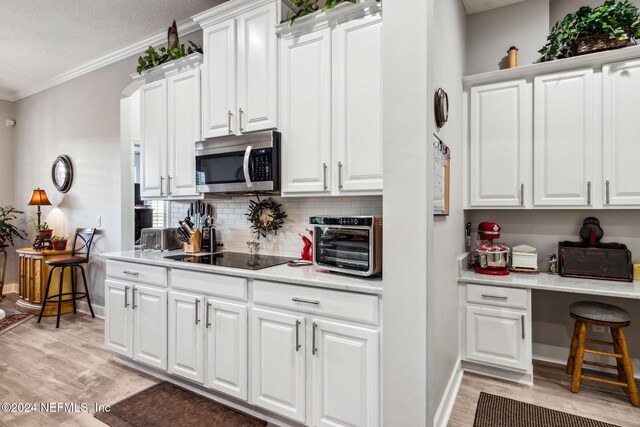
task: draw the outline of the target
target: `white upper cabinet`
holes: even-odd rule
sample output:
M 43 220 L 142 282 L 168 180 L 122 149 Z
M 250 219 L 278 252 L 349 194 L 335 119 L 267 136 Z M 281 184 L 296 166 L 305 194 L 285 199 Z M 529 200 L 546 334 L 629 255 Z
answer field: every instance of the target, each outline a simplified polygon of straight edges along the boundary
M 640 205 L 640 168 L 637 163 L 640 158 L 640 91 L 640 60 L 635 59 L 603 66 L 603 179 L 605 184 L 604 189 L 603 202 L 604 206 Z
M 336 27 L 333 40 L 333 91 L 334 97 L 333 120 L 333 138 L 335 150 L 334 161 L 335 180 L 338 184 L 337 192 L 346 194 L 355 191 L 382 190 L 383 167 L 382 146 L 382 37 L 383 23 L 381 14 L 376 14 L 346 22 Z
M 195 69 L 167 78 L 168 97 L 168 196 L 191 196 L 197 194 L 195 183 L 195 142 L 200 140 L 200 69 Z
M 330 178 L 328 170 L 331 160 L 331 29 L 327 29 L 317 32 L 283 40 L 281 47 L 281 58 L 280 77 L 282 152 L 282 185 L 283 193 L 319 193 L 330 192 Z
M 160 197 L 164 195 L 164 185 L 166 165 L 167 121 L 167 86 L 165 80 L 160 80 L 143 85 L 140 89 L 141 127 L 141 197 Z
M 593 198 L 601 187 L 594 182 L 594 132 L 593 69 L 580 70 L 540 76 L 534 79 L 534 206 L 570 206 L 589 207 L 593 205 Z
M 237 88 L 238 118 L 238 128 L 241 133 L 277 128 L 277 38 L 275 34 L 275 26 L 277 25 L 278 3 L 272 3 L 246 13 L 237 18 L 237 44 L 238 84 Z
M 474 87 L 470 90 L 469 111 L 470 121 L 468 161 L 469 165 L 468 194 L 470 207 L 523 207 L 529 205 L 531 190 L 531 89 L 525 79 Z
M 200 22 L 203 29 L 204 73 L 203 90 L 203 112 L 202 135 L 207 138 L 265 130 L 277 128 L 277 39 L 275 27 L 278 22 L 278 9 L 281 2 L 273 2 L 218 22 Z

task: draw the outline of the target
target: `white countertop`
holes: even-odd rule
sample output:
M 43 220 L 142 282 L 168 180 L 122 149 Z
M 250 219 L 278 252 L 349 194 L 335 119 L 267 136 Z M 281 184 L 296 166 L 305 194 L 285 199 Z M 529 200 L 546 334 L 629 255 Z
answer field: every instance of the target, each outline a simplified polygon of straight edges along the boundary
M 517 273 L 512 272 L 505 276 L 494 276 L 477 273 L 473 270 L 460 270 L 458 276 L 458 283 L 470 283 L 540 290 L 564 292 L 589 295 L 607 296 L 634 299 L 640 299 L 640 282 L 625 282 L 572 278 L 544 273 L 535 274 Z
M 173 255 L 184 254 L 182 250 L 165 252 L 134 251 L 107 253 L 99 256 L 107 259 L 155 265 L 171 268 L 199 271 L 273 281 L 281 282 L 299 285 L 319 287 L 354 292 L 382 295 L 383 289 L 383 282 L 381 277 L 363 278 L 325 271 L 317 270 L 310 266 L 291 267 L 285 264 L 258 270 L 250 270 L 190 263 L 167 259 L 164 257 Z

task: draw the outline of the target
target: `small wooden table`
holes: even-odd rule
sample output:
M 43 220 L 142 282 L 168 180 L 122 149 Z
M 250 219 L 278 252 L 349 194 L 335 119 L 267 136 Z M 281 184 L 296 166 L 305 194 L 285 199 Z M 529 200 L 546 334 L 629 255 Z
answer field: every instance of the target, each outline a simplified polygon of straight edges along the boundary
M 16 303 L 16 308 L 24 312 L 36 315 L 40 313 L 49 274 L 51 268 L 45 265 L 47 260 L 62 256 L 67 256 L 71 254 L 71 250 L 36 250 L 32 248 L 24 248 L 15 250 L 19 258 L 19 298 Z M 58 270 L 53 275 L 49 291 L 48 296 L 54 296 L 59 293 L 60 279 Z M 71 292 L 72 288 L 71 281 L 71 274 L 67 273 L 64 278 L 63 289 L 63 293 Z M 57 315 L 57 304 L 48 304 L 45 310 L 44 316 L 53 316 Z M 61 310 L 62 315 L 73 311 L 73 306 L 71 301 L 62 303 Z

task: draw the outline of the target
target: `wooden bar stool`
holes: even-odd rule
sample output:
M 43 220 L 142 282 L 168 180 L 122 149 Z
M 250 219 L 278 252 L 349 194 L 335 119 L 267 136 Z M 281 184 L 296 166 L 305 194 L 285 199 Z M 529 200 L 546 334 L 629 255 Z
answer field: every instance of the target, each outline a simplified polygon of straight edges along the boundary
M 623 328 L 629 326 L 631 318 L 627 311 L 619 307 L 604 303 L 583 301 L 574 303 L 570 307 L 570 316 L 576 320 L 574 330 L 566 372 L 573 375 L 571 389 L 572 393 L 579 393 L 581 380 L 589 380 L 619 386 L 627 389 L 632 405 L 640 407 L 640 398 L 633 374 L 633 370 L 628 350 L 627 343 Z M 619 381 L 615 381 L 581 374 L 583 364 L 617 370 Z M 591 339 L 587 337 L 587 324 L 604 326 L 610 328 L 613 342 Z M 602 363 L 584 360 L 585 353 L 616 358 L 616 365 Z M 585 348 L 585 343 L 613 346 L 613 353 L 589 349 Z

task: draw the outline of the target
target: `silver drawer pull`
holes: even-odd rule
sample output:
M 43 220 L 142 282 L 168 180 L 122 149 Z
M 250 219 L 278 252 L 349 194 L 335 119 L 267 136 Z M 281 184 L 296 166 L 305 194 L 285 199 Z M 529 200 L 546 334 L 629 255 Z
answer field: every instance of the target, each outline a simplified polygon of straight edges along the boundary
M 125 274 L 135 276 L 139 276 L 139 274 L 140 273 L 131 271 L 125 270 L 124 269 L 123 274 Z
M 318 305 L 320 304 L 320 301 L 316 300 L 310 300 L 298 298 L 292 298 L 292 301 L 296 302 L 309 304 Z
M 486 294 L 482 294 L 482 298 L 497 299 L 502 300 L 506 300 L 509 298 L 506 296 L 499 296 Z

